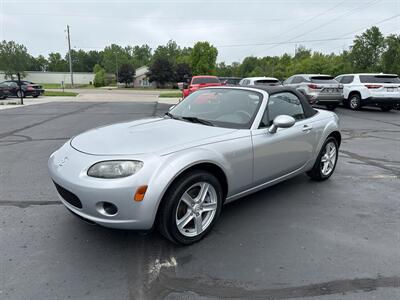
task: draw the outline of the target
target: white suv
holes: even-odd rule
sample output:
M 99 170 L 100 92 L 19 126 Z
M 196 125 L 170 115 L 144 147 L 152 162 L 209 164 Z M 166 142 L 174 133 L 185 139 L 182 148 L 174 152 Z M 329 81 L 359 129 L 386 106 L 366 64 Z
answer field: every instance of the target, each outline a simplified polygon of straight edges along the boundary
M 246 77 L 248 78 L 243 78 L 239 83 L 239 85 L 245 86 L 252 85 L 256 85 L 261 86 L 259 85 L 266 86 L 277 86 L 282 85 L 280 81 L 276 78 L 270 77 Z
M 345 106 L 349 107 L 354 110 L 358 110 L 363 106 L 376 106 L 380 107 L 382 111 L 387 111 L 400 106 L 400 80 L 398 75 L 392 74 L 381 74 L 362 73 L 358 74 L 346 74 L 336 77 L 336 80 L 343 85 L 343 90 L 344 98 L 343 102 Z

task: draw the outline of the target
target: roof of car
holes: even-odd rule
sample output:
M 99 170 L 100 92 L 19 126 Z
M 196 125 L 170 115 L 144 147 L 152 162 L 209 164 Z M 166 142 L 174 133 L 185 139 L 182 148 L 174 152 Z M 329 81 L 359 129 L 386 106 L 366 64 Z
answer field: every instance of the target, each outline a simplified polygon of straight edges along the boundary
M 219 78 L 217 76 L 209 75 L 197 75 L 192 77 L 193 78 L 211 78 L 209 77 L 215 78 Z
M 248 79 L 255 80 L 278 80 L 277 78 L 271 77 L 247 77 L 242 79 L 250 80 Z
M 307 77 L 322 76 L 333 77 L 332 75 L 326 74 L 296 74 L 292 76 L 300 76 Z
M 399 76 L 398 74 L 394 74 L 380 73 L 353 73 L 349 74 L 341 74 L 337 76 L 347 76 L 362 75 L 379 76 Z

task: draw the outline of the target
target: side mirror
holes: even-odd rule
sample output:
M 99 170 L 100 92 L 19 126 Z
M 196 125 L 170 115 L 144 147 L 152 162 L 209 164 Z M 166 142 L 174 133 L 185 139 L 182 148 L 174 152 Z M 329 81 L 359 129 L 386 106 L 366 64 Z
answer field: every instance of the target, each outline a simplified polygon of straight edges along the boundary
M 287 115 L 278 115 L 273 121 L 273 123 L 268 130 L 269 133 L 276 133 L 277 129 L 280 128 L 287 128 L 291 127 L 295 124 L 296 120 L 292 117 Z

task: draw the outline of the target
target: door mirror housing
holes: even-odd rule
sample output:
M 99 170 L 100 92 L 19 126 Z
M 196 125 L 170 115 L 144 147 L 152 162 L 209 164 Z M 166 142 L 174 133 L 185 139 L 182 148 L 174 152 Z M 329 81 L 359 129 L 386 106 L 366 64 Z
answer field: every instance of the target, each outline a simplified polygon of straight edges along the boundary
M 276 133 L 278 128 L 287 128 L 291 127 L 295 124 L 296 120 L 292 117 L 288 115 L 278 115 L 273 121 L 273 123 L 268 130 L 269 133 Z

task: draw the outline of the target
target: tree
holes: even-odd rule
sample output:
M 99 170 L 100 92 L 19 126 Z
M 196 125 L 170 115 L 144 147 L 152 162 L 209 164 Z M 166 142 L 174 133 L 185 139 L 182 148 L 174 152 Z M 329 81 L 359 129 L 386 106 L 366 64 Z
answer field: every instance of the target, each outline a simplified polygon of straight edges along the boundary
M 192 75 L 191 69 L 189 64 L 185 63 L 180 63 L 176 65 L 175 76 L 175 81 L 179 82 L 183 82 L 187 80 L 186 79 L 191 77 Z
M 93 71 L 95 74 L 94 81 L 93 83 L 95 87 L 101 87 L 106 85 L 106 73 L 104 68 L 97 64 L 94 68 Z
M 374 26 L 367 30 L 359 36 L 356 36 L 351 49 L 351 54 L 352 64 L 356 72 L 378 72 L 381 68 L 381 56 L 384 49 L 385 44 L 385 40 L 383 36 L 378 27 Z
M 174 65 L 177 59 L 182 53 L 182 51 L 175 41 L 171 40 L 164 46 L 160 45 L 161 46 L 158 46 L 154 52 L 153 59 L 153 61 L 160 58 L 169 60 Z
M 145 44 L 141 46 L 134 46 L 132 49 L 132 64 L 137 68 L 144 66 L 148 66 L 152 58 L 151 49 L 147 44 Z
M 37 57 L 31 57 L 31 58 L 28 69 L 30 71 L 43 71 L 41 72 L 47 71 L 48 67 L 48 62 L 46 58 L 44 56 L 40 55 Z
M 158 58 L 154 60 L 149 69 L 148 75 L 150 83 L 151 82 L 156 82 L 158 86 L 159 85 L 163 86 L 167 83 L 172 82 L 175 80 L 174 67 L 173 65 L 168 59 L 164 58 Z
M 48 71 L 61 72 L 67 72 L 69 69 L 67 60 L 63 59 L 60 53 L 50 53 L 48 56 Z
M 385 39 L 386 48 L 382 55 L 382 63 L 383 71 L 386 73 L 400 74 L 400 35 L 390 35 Z
M 124 64 L 130 63 L 132 59 L 132 57 L 130 53 L 131 52 L 131 48 L 130 47 L 126 47 L 124 48 L 118 45 L 114 44 L 111 45 L 106 47 L 103 51 L 103 56 L 101 64 L 105 69 L 107 73 L 112 73 L 116 75 L 117 66 L 118 67 Z
M 23 77 L 24 75 L 24 71 L 26 71 L 31 61 L 31 57 L 28 53 L 26 47 L 13 41 L 8 41 L 3 40 L 0 44 L 0 70 L 4 70 L 6 78 L 13 78 L 19 71 Z
M 216 61 L 218 53 L 218 50 L 208 42 L 197 42 L 194 46 L 191 52 L 190 57 L 191 58 L 193 75 L 210 75 L 216 73 Z
M 130 64 L 122 64 L 120 68 L 118 74 L 118 81 L 121 82 L 125 83 L 126 88 L 130 83 L 132 83 L 134 80 L 135 72 L 135 68 Z

